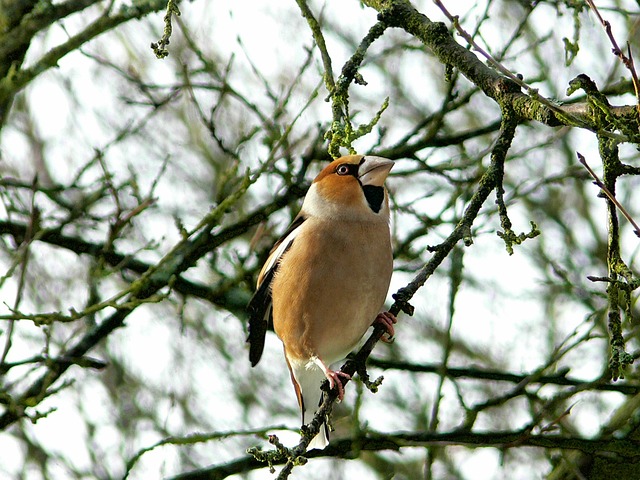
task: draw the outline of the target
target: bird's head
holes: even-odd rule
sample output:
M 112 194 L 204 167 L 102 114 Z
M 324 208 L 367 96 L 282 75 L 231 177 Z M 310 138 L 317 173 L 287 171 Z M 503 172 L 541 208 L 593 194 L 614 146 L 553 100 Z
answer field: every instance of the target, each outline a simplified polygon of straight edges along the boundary
M 347 218 L 358 220 L 388 219 L 389 215 L 388 197 L 384 183 L 394 163 L 391 159 L 366 155 L 350 155 L 335 160 L 323 169 L 315 179 L 304 201 L 303 210 L 314 216 L 329 216 L 335 218 Z

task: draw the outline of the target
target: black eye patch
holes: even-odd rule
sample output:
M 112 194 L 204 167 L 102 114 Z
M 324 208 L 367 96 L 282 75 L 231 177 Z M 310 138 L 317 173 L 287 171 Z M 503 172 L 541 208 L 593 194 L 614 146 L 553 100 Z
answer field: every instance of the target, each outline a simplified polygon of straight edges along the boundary
M 342 176 L 349 175 L 357 177 L 358 173 L 359 165 L 347 163 L 344 163 L 337 166 L 335 170 L 335 174 Z

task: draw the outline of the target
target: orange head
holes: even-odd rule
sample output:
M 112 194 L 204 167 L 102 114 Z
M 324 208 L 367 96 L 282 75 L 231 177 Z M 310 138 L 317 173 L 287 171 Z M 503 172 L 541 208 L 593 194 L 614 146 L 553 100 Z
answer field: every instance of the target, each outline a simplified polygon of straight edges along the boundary
M 305 199 L 302 210 L 314 216 L 359 220 L 371 220 L 380 218 L 389 219 L 388 197 L 384 183 L 395 162 L 386 158 L 364 155 L 350 155 L 335 160 L 323 169 L 315 179 Z

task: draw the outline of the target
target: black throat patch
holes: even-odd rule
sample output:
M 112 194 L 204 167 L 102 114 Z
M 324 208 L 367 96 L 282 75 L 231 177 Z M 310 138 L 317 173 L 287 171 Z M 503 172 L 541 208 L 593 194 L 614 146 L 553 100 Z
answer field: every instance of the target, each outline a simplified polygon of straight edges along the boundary
M 363 185 L 362 188 L 366 199 L 370 207 L 375 213 L 379 213 L 382 206 L 382 202 L 384 201 L 384 188 L 380 186 L 367 185 Z

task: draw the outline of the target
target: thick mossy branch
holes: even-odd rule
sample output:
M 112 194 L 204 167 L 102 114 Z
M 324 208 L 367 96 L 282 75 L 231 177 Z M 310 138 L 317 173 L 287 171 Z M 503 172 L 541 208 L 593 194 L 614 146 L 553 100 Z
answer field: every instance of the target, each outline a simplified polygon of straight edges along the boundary
M 569 96 L 579 89 L 584 91 L 587 96 L 588 104 L 595 111 L 593 115 L 595 117 L 595 112 L 599 111 L 603 114 L 607 120 L 613 120 L 610 109 L 611 107 L 608 100 L 605 95 L 598 90 L 597 86 L 593 80 L 585 74 L 580 74 L 569 82 L 569 87 L 566 93 Z
M 593 130 L 600 132 L 611 131 L 616 130 L 627 136 L 629 141 L 636 143 L 640 143 L 640 135 L 638 130 L 637 115 L 631 112 L 626 116 L 617 115 L 605 95 L 599 91 L 595 82 L 585 74 L 581 74 L 569 82 L 569 87 L 566 92 L 568 96 L 579 90 L 583 90 L 587 97 L 586 112 L 590 124 L 594 125 Z M 634 118 L 634 122 L 629 121 Z
M 608 284 L 607 293 L 609 306 L 608 317 L 608 326 L 610 338 L 610 352 L 609 367 L 612 379 L 624 378 L 624 369 L 633 362 L 633 358 L 626 350 L 622 327 L 620 295 L 624 295 L 625 289 L 620 289 L 619 283 L 615 281 L 621 276 L 628 282 L 633 280 L 631 272 L 622 259 L 620 253 L 620 229 L 616 204 L 607 197 L 607 205 L 609 221 L 608 228 L 608 244 L 607 261 L 609 278 L 615 280 Z M 621 164 L 618 154 L 618 146 L 612 139 L 599 136 L 599 149 L 603 165 L 603 184 L 611 194 L 615 197 L 617 179 L 621 174 Z M 627 291 L 627 299 L 626 303 L 630 303 L 630 292 Z
M 65 42 L 53 47 L 33 62 L 29 68 L 12 68 L 5 77 L 0 80 L 0 109 L 19 91 L 41 74 L 49 69 L 57 66 L 60 59 L 69 53 L 76 50 L 84 44 L 103 33 L 131 20 L 140 18 L 154 11 L 161 9 L 163 5 L 162 0 L 148 0 L 138 2 L 130 6 L 123 6 L 114 13 L 102 15 L 86 26 L 83 30 L 67 39 Z
M 599 151 L 603 165 L 603 181 L 599 180 L 582 155 L 578 153 L 578 158 L 594 179 L 594 183 L 602 189 L 603 195 L 607 200 L 608 218 L 608 249 L 607 253 L 608 279 L 607 295 L 608 299 L 608 325 L 610 340 L 610 348 L 609 369 L 613 380 L 624 377 L 624 372 L 627 366 L 633 363 L 633 357 L 627 353 L 623 333 L 621 312 L 624 310 L 627 316 L 631 318 L 632 291 L 637 287 L 638 281 L 622 259 L 620 252 L 620 227 L 617 213 L 619 209 L 634 226 L 636 233 L 640 232 L 636 224 L 625 209 L 616 198 L 616 187 L 617 179 L 630 171 L 619 159 L 617 140 L 598 133 Z M 581 88 L 587 95 L 587 113 L 598 132 L 616 129 L 638 144 L 640 137 L 635 126 L 615 116 L 608 100 L 598 89 L 595 83 L 586 75 L 582 74 L 571 81 L 567 94 L 571 94 Z
M 408 0 L 362 0 L 365 4 L 379 11 L 379 18 L 383 19 L 388 26 L 401 28 L 424 43 L 434 54 L 440 63 L 457 69 L 488 96 L 501 105 L 508 103 L 521 119 L 537 121 L 550 126 L 566 125 L 598 131 L 605 135 L 614 135 L 609 132 L 597 129 L 591 122 L 586 103 L 576 104 L 560 105 L 541 96 L 533 89 L 519 80 L 509 71 L 511 78 L 488 66 L 469 49 L 456 42 L 444 23 L 431 21 L 428 17 L 416 10 Z M 636 132 L 640 130 L 636 105 L 630 106 L 611 107 L 611 114 L 622 123 L 626 123 L 626 128 Z M 526 88 L 527 93 L 522 93 L 521 88 Z

